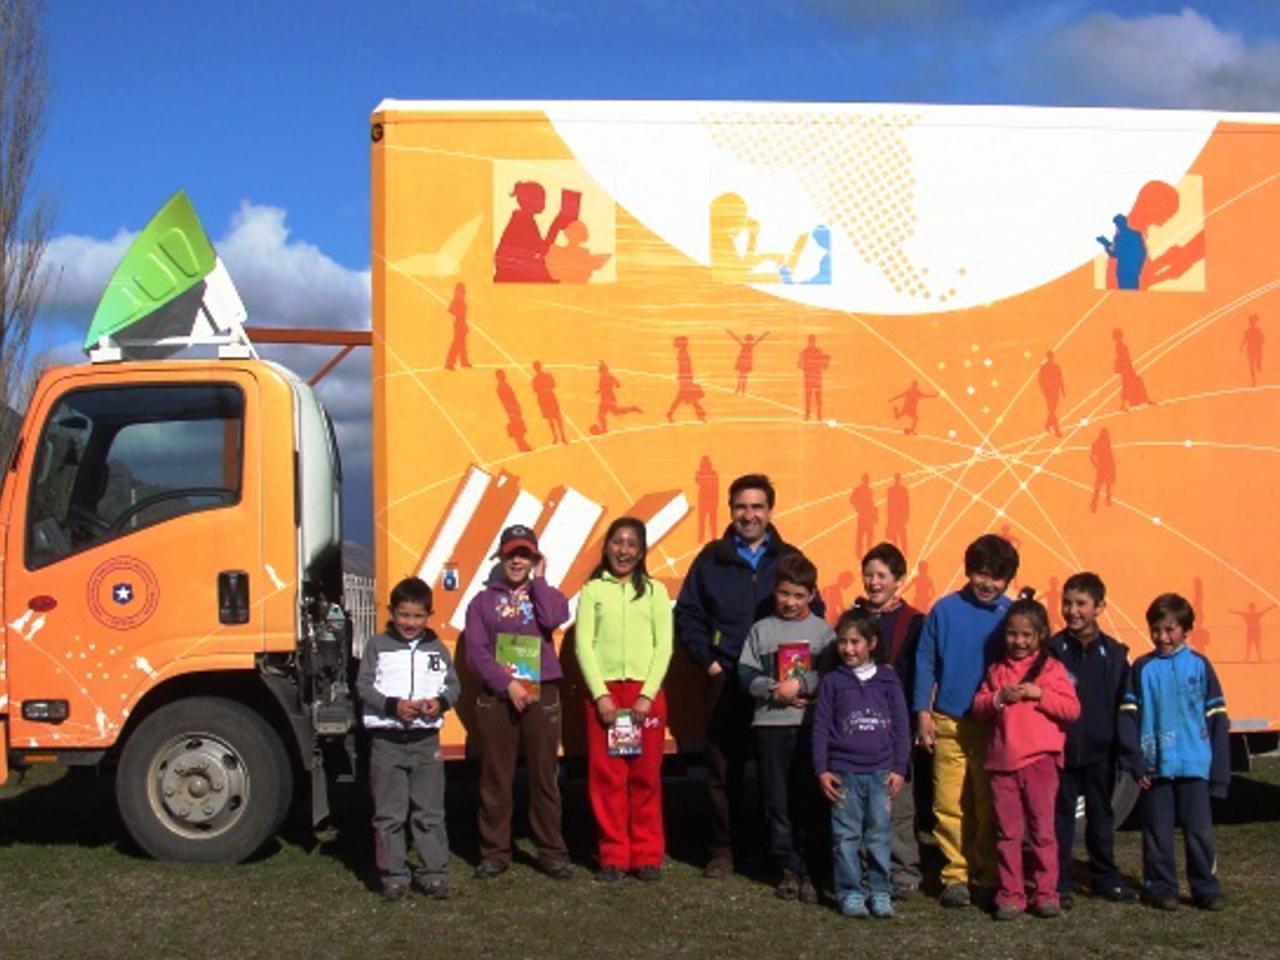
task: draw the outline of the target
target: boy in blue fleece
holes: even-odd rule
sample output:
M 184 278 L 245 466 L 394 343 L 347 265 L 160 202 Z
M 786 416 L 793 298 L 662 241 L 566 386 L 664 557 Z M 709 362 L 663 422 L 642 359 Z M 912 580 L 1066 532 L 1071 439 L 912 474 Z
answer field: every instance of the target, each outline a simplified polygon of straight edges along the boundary
M 1216 911 L 1226 906 L 1216 872 L 1210 796 L 1226 798 L 1230 782 L 1227 709 L 1221 687 L 1210 662 L 1185 642 L 1194 625 L 1194 611 L 1186 599 L 1173 593 L 1157 596 L 1145 614 L 1155 650 L 1134 662 L 1120 709 L 1124 763 L 1142 787 L 1143 883 L 1146 901 L 1162 910 L 1176 910 L 1179 904 L 1173 845 L 1176 823 L 1183 826 L 1188 878 L 1196 907 Z

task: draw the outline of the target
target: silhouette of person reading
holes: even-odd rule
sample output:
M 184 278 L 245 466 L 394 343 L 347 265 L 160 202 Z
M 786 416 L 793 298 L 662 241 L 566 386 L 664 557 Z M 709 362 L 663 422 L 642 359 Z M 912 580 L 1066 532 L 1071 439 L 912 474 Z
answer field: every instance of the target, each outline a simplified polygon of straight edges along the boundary
M 910 422 L 904 430 L 904 434 L 909 435 L 915 434 L 918 423 L 919 414 L 918 410 L 920 399 L 936 398 L 936 394 L 925 393 L 919 389 L 918 382 L 913 380 L 908 388 L 901 393 L 888 399 L 891 405 L 898 400 L 903 400 L 901 407 L 892 407 L 895 420 L 909 417 Z
M 1141 233 L 1130 227 L 1128 217 L 1118 213 L 1113 219 L 1115 230 L 1113 239 L 1109 240 L 1103 236 L 1097 236 L 1097 241 L 1101 244 L 1115 264 L 1116 288 L 1123 290 L 1139 290 L 1141 273 L 1147 258 L 1146 242 Z
M 918 572 L 912 583 L 914 590 L 911 605 L 922 612 L 927 612 L 930 608 L 935 596 L 935 588 L 932 580 L 929 576 L 929 562 L 921 560 L 918 565 Z
M 869 474 L 863 473 L 860 484 L 851 490 L 850 501 L 856 516 L 855 552 L 860 558 L 875 544 L 875 525 L 878 520 L 878 510 L 875 504 L 874 493 L 870 483 Z
M 719 535 L 720 531 L 718 524 L 718 507 L 720 498 L 718 473 L 714 470 L 709 456 L 703 455 L 700 460 L 699 467 L 694 479 L 697 491 L 698 540 L 701 544 Z
M 544 211 L 546 203 L 545 189 L 537 181 L 520 181 L 515 184 L 512 193 L 517 205 L 505 227 L 494 254 L 494 281 L 499 282 L 552 282 L 546 263 L 546 255 L 565 226 L 578 218 L 581 194 L 574 191 L 562 190 L 561 209 L 543 237 L 536 217 Z
M 749 216 L 748 206 L 744 198 L 735 193 L 727 192 L 713 199 L 710 206 L 710 247 L 712 278 L 722 282 L 776 283 L 782 280 L 778 270 L 787 260 L 780 254 L 757 251 L 757 242 L 761 224 Z M 797 241 L 797 247 L 809 236 L 806 232 Z
M 1064 380 L 1061 366 L 1055 361 L 1053 350 L 1048 350 L 1038 373 L 1039 386 L 1045 400 L 1047 411 L 1045 430 L 1058 437 L 1062 435 L 1057 414 L 1059 403 L 1066 395 Z
M 564 283 L 587 283 L 594 272 L 602 268 L 609 261 L 611 254 L 594 254 L 584 245 L 589 237 L 588 227 L 579 220 L 573 220 L 564 226 L 563 235 L 567 243 L 563 245 L 558 244 L 550 246 L 546 254 L 546 269 L 553 280 Z
M 589 428 L 592 435 L 600 435 L 607 432 L 607 415 L 619 416 L 642 412 L 638 405 L 619 406 L 616 393 L 621 385 L 617 378 L 613 375 L 604 361 L 600 360 L 598 364 L 597 393 L 599 400 L 597 410 L 597 422 Z
M 1153 180 L 1145 184 L 1140 190 L 1130 211 L 1125 219 L 1125 229 L 1136 233 L 1142 241 L 1142 255 L 1145 262 L 1139 267 L 1136 286 L 1125 286 L 1121 278 L 1122 262 L 1120 257 L 1110 251 L 1111 258 L 1108 262 L 1107 285 L 1109 289 L 1147 289 L 1156 284 L 1180 278 L 1204 258 L 1205 240 L 1203 228 L 1185 244 L 1172 244 L 1159 251 L 1152 250 L 1152 228 L 1164 226 L 1178 213 L 1181 203 L 1177 188 L 1166 182 Z M 1126 276 L 1126 280 L 1132 282 L 1132 276 Z
M 1259 324 L 1259 318 L 1255 313 L 1248 317 L 1248 324 L 1243 334 L 1240 350 L 1245 353 L 1248 363 L 1251 386 L 1257 386 L 1257 376 L 1262 371 L 1263 361 L 1263 350 L 1265 338 Z
M 496 393 L 507 417 L 507 434 L 515 443 L 519 451 L 528 452 L 532 449 L 526 441 L 527 427 L 524 420 L 521 407 L 513 389 L 508 382 L 505 371 L 497 369 L 495 376 L 497 383 Z
M 735 369 L 738 375 L 735 394 L 745 394 L 748 378 L 753 368 L 754 360 L 754 350 L 769 334 L 768 330 L 757 338 L 751 334 L 747 334 L 740 338 L 730 330 L 725 330 L 728 334 L 740 347 L 735 363 Z
M 472 367 L 467 354 L 467 338 L 468 334 L 466 288 L 464 283 L 457 283 L 447 311 L 453 316 L 453 336 L 444 364 L 446 370 L 453 370 L 458 362 L 466 369 Z
M 1276 608 L 1274 604 L 1260 610 L 1252 600 L 1244 611 L 1232 610 L 1228 612 L 1241 617 L 1244 622 L 1246 638 L 1246 649 L 1244 658 L 1246 662 L 1255 659 L 1252 655 L 1256 652 L 1256 660 L 1262 662 L 1261 644 L 1262 638 L 1262 617 Z
M 677 409 L 682 405 L 688 405 L 692 407 L 697 418 L 706 421 L 706 414 L 700 402 L 704 395 L 703 387 L 694 382 L 694 374 L 686 336 L 679 336 L 672 341 L 676 352 L 677 374 L 677 393 L 667 413 L 667 420 L 671 422 Z
M 910 509 L 908 488 L 903 482 L 900 474 L 895 472 L 893 482 L 888 489 L 886 495 L 886 508 L 887 522 L 885 539 L 897 546 L 905 555 L 908 551 L 907 531 Z
M 830 285 L 832 281 L 831 264 L 831 245 L 830 230 L 826 225 L 820 224 L 809 234 L 801 236 L 793 250 L 792 255 L 779 271 L 781 278 L 785 284 L 817 285 Z M 817 269 L 807 280 L 795 280 L 794 272 L 809 239 L 811 239 L 821 252 Z
M 1092 444 L 1090 450 L 1090 461 L 1095 471 L 1095 480 L 1090 508 L 1092 512 L 1097 512 L 1100 493 L 1105 491 L 1105 502 L 1107 506 L 1112 506 L 1112 486 L 1116 479 L 1116 465 L 1108 429 L 1103 428 Z
M 804 419 L 809 420 L 812 411 L 816 412 L 817 419 L 822 420 L 822 388 L 823 374 L 830 364 L 830 356 L 817 346 L 815 334 L 807 337 L 807 345 L 799 355 L 798 367 L 802 372 L 802 381 L 805 408 Z
M 1120 401 L 1122 413 L 1132 406 L 1156 403 L 1149 397 L 1143 380 L 1134 367 L 1128 346 L 1124 343 L 1122 330 L 1116 327 L 1112 334 L 1114 345 L 1114 370 L 1121 379 Z
M 534 372 L 531 382 L 532 389 L 538 401 L 540 412 L 551 428 L 553 443 L 567 444 L 561 413 L 555 391 L 555 381 L 552 375 L 544 371 L 540 361 L 534 361 L 532 365 Z

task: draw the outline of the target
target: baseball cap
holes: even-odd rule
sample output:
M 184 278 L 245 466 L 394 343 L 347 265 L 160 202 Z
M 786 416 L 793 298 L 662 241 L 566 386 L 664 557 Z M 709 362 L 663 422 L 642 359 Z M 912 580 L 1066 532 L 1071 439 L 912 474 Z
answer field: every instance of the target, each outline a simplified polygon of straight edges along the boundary
M 539 553 L 536 535 L 532 529 L 525 525 L 517 524 L 505 528 L 500 536 L 499 547 L 496 556 L 505 556 L 520 548 L 528 549 L 537 557 Z

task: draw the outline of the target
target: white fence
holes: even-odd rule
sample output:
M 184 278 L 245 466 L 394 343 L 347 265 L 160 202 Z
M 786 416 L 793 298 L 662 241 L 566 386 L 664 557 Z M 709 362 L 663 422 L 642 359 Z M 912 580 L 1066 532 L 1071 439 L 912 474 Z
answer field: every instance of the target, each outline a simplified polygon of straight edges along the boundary
M 378 607 L 374 591 L 374 579 L 344 572 L 343 576 L 344 606 L 352 620 L 353 633 L 352 644 L 352 655 L 356 658 L 361 658 L 365 642 L 378 631 L 377 621 Z

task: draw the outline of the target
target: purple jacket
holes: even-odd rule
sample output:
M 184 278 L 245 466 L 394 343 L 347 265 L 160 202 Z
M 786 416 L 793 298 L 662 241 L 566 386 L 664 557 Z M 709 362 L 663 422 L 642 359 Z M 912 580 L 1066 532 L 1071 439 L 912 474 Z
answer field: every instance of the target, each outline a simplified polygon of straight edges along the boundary
M 875 674 L 865 682 L 859 680 L 851 668 L 840 664 L 822 678 L 814 714 L 812 739 L 814 771 L 818 773 L 870 773 L 888 770 L 905 776 L 908 768 L 909 750 L 909 724 L 905 694 L 898 676 L 887 665 L 878 665 Z
M 563 594 L 539 576 L 514 589 L 499 575 L 471 600 L 466 613 L 465 649 L 468 666 L 480 679 L 486 689 L 493 694 L 504 694 L 512 678 L 495 659 L 496 638 L 500 632 L 527 635 L 541 634 L 541 682 L 560 680 L 563 675 L 552 640 L 552 632 L 569 618 L 569 603 Z

